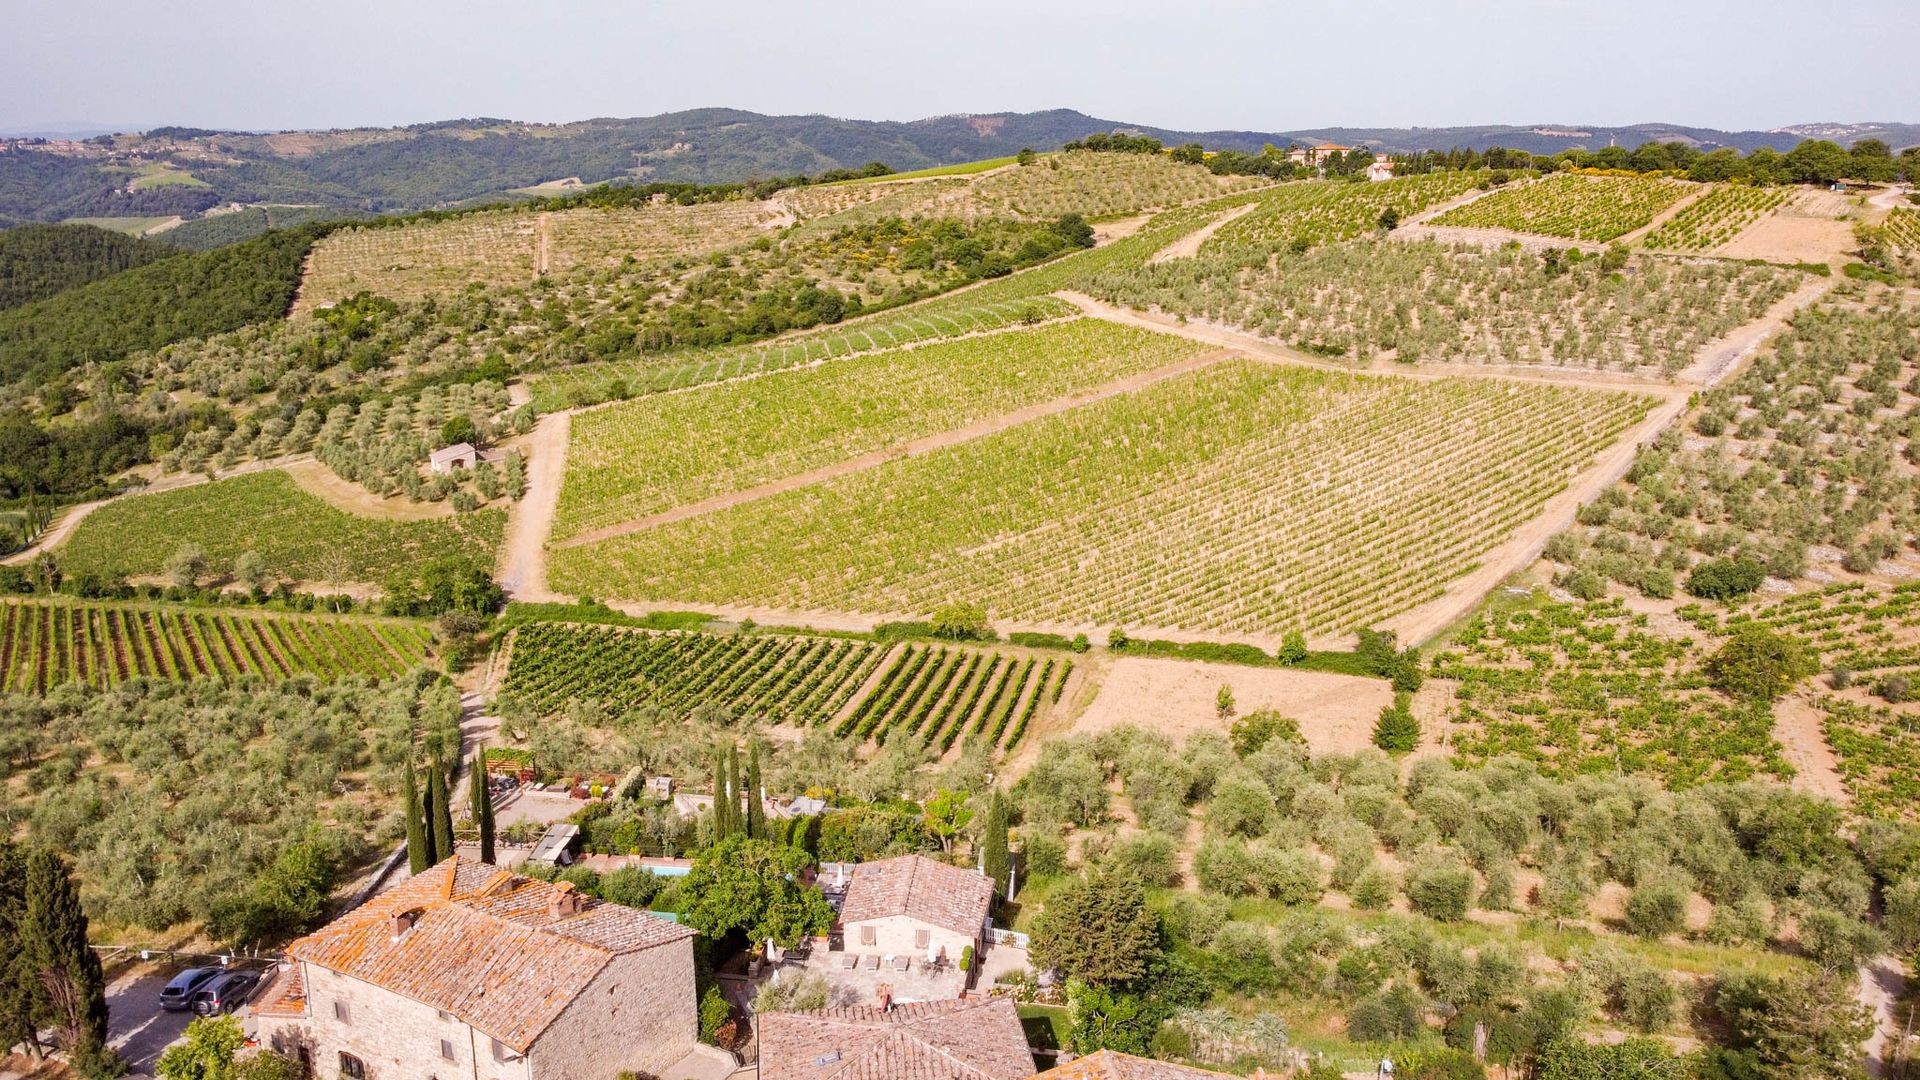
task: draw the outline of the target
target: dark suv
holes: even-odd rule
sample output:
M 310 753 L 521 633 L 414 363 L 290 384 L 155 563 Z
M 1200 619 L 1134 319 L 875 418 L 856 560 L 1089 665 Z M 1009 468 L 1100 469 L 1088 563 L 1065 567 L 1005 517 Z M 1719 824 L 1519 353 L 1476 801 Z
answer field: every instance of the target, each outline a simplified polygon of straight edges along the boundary
M 217 967 L 196 967 L 181 971 L 160 991 L 159 1002 L 162 1009 L 168 1011 L 184 1011 L 190 1008 L 192 998 L 195 992 L 222 973 L 222 969 Z
M 245 1003 L 260 979 L 259 972 L 239 971 L 225 974 L 207 983 L 192 995 L 192 1011 L 203 1016 L 207 1016 L 233 1012 Z

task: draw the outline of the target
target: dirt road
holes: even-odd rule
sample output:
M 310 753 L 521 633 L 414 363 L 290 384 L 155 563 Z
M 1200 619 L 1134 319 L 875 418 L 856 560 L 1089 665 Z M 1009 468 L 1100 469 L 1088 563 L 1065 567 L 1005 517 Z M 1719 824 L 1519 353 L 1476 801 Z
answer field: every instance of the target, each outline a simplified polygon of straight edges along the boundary
M 564 473 L 571 418 L 567 413 L 553 413 L 541 418 L 524 445 L 528 459 L 526 494 L 511 508 L 499 565 L 499 582 L 510 597 L 525 600 L 544 600 L 553 598 L 546 588 L 546 542 L 551 531 Z
M 1066 411 L 1139 390 L 1155 383 L 1211 366 L 1236 355 L 1228 350 L 1215 350 L 1074 394 L 995 416 L 955 429 L 908 441 L 811 470 L 574 536 L 553 546 L 564 548 L 591 544 L 716 512 L 880 466 L 890 461 L 927 454 L 975 440 Z
M 1206 225 L 1174 242 L 1151 257 L 1150 262 L 1156 264 L 1197 255 L 1204 243 L 1223 227 L 1257 208 L 1259 204 L 1249 203 L 1242 206 L 1234 208 L 1219 216 Z
M 1791 785 L 1795 790 L 1827 799 L 1842 805 L 1850 804 L 1850 796 L 1838 771 L 1838 762 L 1825 738 L 1822 714 L 1806 697 L 1796 694 L 1779 702 L 1774 708 L 1773 738 L 1782 746 L 1783 757 L 1796 769 Z
M 1861 966 L 1858 973 L 1858 997 L 1872 1012 L 1876 1028 L 1864 1045 L 1868 1074 L 1875 1077 L 1885 1076 L 1888 1047 L 1903 1038 L 1905 1027 L 1905 1010 L 1898 1008 L 1898 1004 L 1905 995 L 1906 977 L 1898 957 L 1883 956 Z
M 1703 347 L 1692 364 L 1678 375 L 1678 380 L 1710 388 L 1741 367 L 1799 311 L 1815 302 L 1833 288 L 1835 281 L 1831 278 L 1811 276 L 1802 286 L 1776 303 L 1758 319 L 1735 330 Z

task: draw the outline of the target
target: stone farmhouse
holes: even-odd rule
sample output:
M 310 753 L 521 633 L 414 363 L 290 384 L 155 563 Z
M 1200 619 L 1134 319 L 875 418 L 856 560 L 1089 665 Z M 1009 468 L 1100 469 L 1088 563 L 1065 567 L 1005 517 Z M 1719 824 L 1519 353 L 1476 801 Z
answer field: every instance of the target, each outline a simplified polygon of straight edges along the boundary
M 1296 165 L 1316 165 L 1329 155 L 1336 152 L 1344 154 L 1354 148 L 1328 142 L 1324 142 L 1311 146 L 1290 146 L 1286 152 L 1289 161 Z
M 261 1043 L 304 1062 L 311 1074 L 359 1080 L 611 1080 L 624 1070 L 665 1077 L 688 1074 L 716 1050 L 698 1045 L 692 930 L 637 910 L 587 898 L 565 883 L 549 884 L 456 856 L 410 879 L 287 948 L 287 961 L 253 1006 Z
M 978 953 L 993 897 L 993 885 L 987 877 L 972 870 L 950 866 L 920 855 L 909 855 L 856 865 L 839 911 L 843 948 L 850 953 L 909 958 L 930 965 L 956 964 L 969 947 Z
M 1034 1063 L 1014 1002 L 1008 997 L 836 1008 L 813 1012 L 764 1014 L 759 1020 L 759 1080 L 1025 1080 L 1034 1074 Z

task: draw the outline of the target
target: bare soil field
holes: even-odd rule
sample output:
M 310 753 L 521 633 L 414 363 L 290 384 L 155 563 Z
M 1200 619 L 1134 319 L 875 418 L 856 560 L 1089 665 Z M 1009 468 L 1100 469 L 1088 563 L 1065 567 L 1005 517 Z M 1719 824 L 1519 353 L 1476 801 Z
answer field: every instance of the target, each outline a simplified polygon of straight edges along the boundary
M 1840 219 L 1852 209 L 1846 195 L 1829 192 L 1805 191 L 1797 194 L 1773 214 L 1762 218 L 1712 254 L 1732 258 L 1751 258 L 1782 262 L 1829 262 L 1842 258 L 1854 245 L 1851 223 Z
M 1177 742 L 1196 732 L 1225 732 L 1229 725 L 1216 712 L 1216 697 L 1222 684 L 1232 688 L 1238 715 L 1269 707 L 1297 719 L 1314 754 L 1353 752 L 1370 746 L 1373 727 L 1381 710 L 1392 703 L 1392 688 L 1382 680 L 1326 673 L 1143 657 L 1122 657 L 1114 660 L 1092 703 L 1071 726 L 1075 732 L 1097 732 L 1130 723 L 1165 734 Z
M 317 460 L 307 459 L 287 464 L 284 469 L 300 489 L 343 511 L 372 519 L 398 521 L 421 521 L 452 517 L 456 513 L 449 502 L 418 502 L 376 495 L 361 485 L 342 478 Z

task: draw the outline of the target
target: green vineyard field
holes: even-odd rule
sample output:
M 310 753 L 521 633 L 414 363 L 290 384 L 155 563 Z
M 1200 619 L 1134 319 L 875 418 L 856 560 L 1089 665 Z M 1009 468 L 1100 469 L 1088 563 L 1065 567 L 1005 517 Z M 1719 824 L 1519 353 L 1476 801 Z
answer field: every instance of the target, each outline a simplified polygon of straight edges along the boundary
M 250 674 L 275 679 L 303 672 L 328 677 L 355 675 L 386 677 L 401 673 L 424 660 L 432 635 L 424 625 L 395 622 L 259 615 L 117 605 L 11 602 L 0 605 L 0 688 L 8 692 L 41 692 L 72 681 L 107 688 L 134 678 L 183 679 L 206 678 L 229 679 Z
M 532 711 L 550 715 L 581 699 L 618 709 L 649 707 L 684 713 L 703 703 L 718 706 L 736 717 L 807 727 L 833 722 L 837 733 L 881 740 L 904 730 L 947 749 L 958 741 L 982 739 L 1006 749 L 1016 745 L 1041 710 L 1058 698 L 1073 664 L 1069 659 L 1020 655 L 975 648 L 912 644 L 900 647 L 863 641 L 778 634 L 737 635 L 647 631 L 625 628 L 546 623 L 524 627 L 516 633 L 503 692 Z

